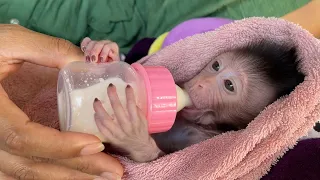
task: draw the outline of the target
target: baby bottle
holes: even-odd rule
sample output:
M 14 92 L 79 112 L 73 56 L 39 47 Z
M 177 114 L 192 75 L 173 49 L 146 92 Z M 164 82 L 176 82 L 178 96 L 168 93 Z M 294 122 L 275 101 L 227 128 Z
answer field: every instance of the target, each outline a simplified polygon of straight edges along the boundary
M 103 106 L 109 115 L 113 115 L 113 110 L 110 104 L 107 92 L 107 87 L 112 83 L 116 88 L 121 104 L 126 108 L 126 96 L 125 89 L 128 84 L 133 88 L 135 94 L 137 105 L 145 115 L 148 122 L 148 129 L 150 134 L 168 131 L 172 126 L 176 117 L 176 113 L 185 107 L 191 105 L 190 99 L 187 93 L 182 89 L 176 85 L 172 76 L 168 69 L 160 66 L 143 66 L 137 63 L 130 65 L 122 61 L 107 63 L 87 63 L 80 61 L 70 63 L 59 71 L 57 92 L 58 100 L 58 106 L 60 126 L 60 131 L 69 131 L 86 133 L 95 135 L 103 141 L 106 141 L 95 124 L 94 115 L 93 102 L 96 97 L 102 102 Z

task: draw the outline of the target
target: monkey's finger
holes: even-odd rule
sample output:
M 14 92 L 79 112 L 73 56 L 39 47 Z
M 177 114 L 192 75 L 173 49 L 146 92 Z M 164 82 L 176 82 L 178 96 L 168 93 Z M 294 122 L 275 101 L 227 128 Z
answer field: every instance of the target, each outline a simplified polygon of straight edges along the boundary
M 89 37 L 85 37 L 82 41 L 80 45 L 81 47 L 81 49 L 84 53 L 85 51 L 87 46 L 91 40 Z
M 95 100 L 95 102 L 93 104 L 93 108 L 96 113 L 94 115 L 95 120 L 100 120 L 106 128 L 111 129 L 111 131 L 118 131 L 122 129 L 120 128 L 119 128 L 115 121 L 108 113 L 104 108 L 100 100 Z M 112 134 L 114 134 L 113 132 Z
M 117 129 L 111 127 L 109 122 L 105 120 L 98 117 L 95 117 L 95 121 L 98 129 L 104 136 L 107 140 L 108 143 L 110 143 L 114 144 L 118 142 L 117 140 L 123 133 L 122 131 L 117 128 Z
M 119 49 L 118 45 L 114 42 L 113 42 L 109 41 L 111 42 L 105 43 L 105 47 L 107 47 L 106 49 L 101 52 L 101 56 L 108 57 L 110 57 L 112 61 L 116 61 L 120 60 L 119 55 Z
M 122 129 L 116 123 L 113 119 L 105 110 L 100 100 L 95 100 L 94 105 L 94 109 L 96 113 L 94 115 L 95 121 L 103 124 L 102 128 L 104 128 L 108 129 L 111 133 L 111 135 L 106 132 L 106 134 L 103 133 L 106 131 L 100 132 L 106 136 L 110 137 L 111 136 L 116 136 L 116 137 L 122 134 L 123 134 Z M 99 124 L 97 124 L 98 129 L 99 128 Z M 100 128 L 99 130 L 101 131 Z
M 24 180 L 35 179 L 76 179 L 91 180 L 99 176 L 91 175 L 87 174 L 79 171 L 62 166 L 55 165 L 46 163 L 38 163 L 26 158 L 21 157 L 10 154 L 4 151 L 0 150 L 0 157 L 1 161 L 6 163 L 0 163 L 0 171 L 7 175 L 16 179 Z
M 103 60 L 103 62 L 109 62 L 108 59 L 108 55 L 111 50 L 111 49 L 108 45 L 104 44 L 103 48 L 100 53 L 100 55 L 99 55 L 101 60 Z
M 89 56 L 90 56 L 92 61 L 95 62 L 104 62 L 102 61 L 101 61 L 100 57 L 99 53 L 100 54 L 104 47 L 104 43 L 101 41 L 97 41 L 99 42 L 96 42 L 93 48 L 92 48 Z
M 90 55 L 93 48 L 97 42 L 95 41 L 90 41 L 86 47 L 85 53 L 86 59 L 90 59 L 91 62 L 92 60 Z
M 104 108 L 101 101 L 97 98 L 94 100 L 93 107 L 94 111 L 100 116 L 100 118 L 106 119 L 111 121 L 112 119 L 112 118 Z
M 137 107 L 134 92 L 131 86 L 129 84 L 126 88 L 126 89 L 127 107 L 130 119 L 132 123 L 134 129 L 138 130 L 140 126 L 140 121 L 142 121 L 145 119 L 141 119 L 138 114 L 137 109 Z
M 118 47 L 117 43 L 113 42 L 109 42 L 108 45 L 114 54 L 119 54 L 119 45 Z
M 148 129 L 148 122 L 145 115 L 140 108 L 136 106 L 137 112 L 138 115 L 140 119 L 139 124 L 140 122 L 139 126 L 140 128 L 145 129 L 145 128 Z
M 109 52 L 109 57 L 111 60 L 112 61 L 120 61 L 120 55 L 118 54 L 116 54 L 112 51 Z
M 132 124 L 130 120 L 129 121 L 129 117 L 123 107 L 117 94 L 116 88 L 114 85 L 110 84 L 107 90 L 108 95 L 110 100 L 111 107 L 113 108 L 114 112 L 114 114 L 119 124 L 123 131 L 129 135 L 132 130 Z

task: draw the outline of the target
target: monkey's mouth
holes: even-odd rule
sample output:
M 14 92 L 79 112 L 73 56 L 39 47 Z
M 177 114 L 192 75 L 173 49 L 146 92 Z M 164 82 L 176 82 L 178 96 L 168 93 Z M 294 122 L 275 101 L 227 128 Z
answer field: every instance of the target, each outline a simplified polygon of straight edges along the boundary
M 197 116 L 199 114 L 199 110 L 194 107 L 186 107 L 180 111 L 181 115 L 184 117 L 185 117 L 186 120 L 192 120 L 198 118 L 194 116 Z
M 204 108 L 205 107 L 201 107 L 203 106 L 197 102 L 203 102 L 198 100 L 201 98 L 196 95 L 192 93 L 189 93 L 190 99 L 192 103 L 192 105 L 184 108 L 185 109 L 193 111 L 198 111 Z
M 182 113 L 193 114 L 198 112 L 201 111 L 201 110 L 192 105 L 192 106 L 185 107 L 185 108 L 181 110 Z
M 197 108 L 193 105 L 189 106 L 186 107 L 182 109 L 184 110 L 197 110 Z
M 189 95 L 190 99 L 192 103 L 192 105 L 184 108 L 184 109 L 189 110 L 195 111 L 198 110 L 198 111 L 204 108 L 204 104 L 207 104 L 203 102 L 203 98 L 204 99 L 206 98 L 199 97 L 197 93 L 198 93 L 194 87 L 195 86 L 189 86 L 187 83 L 182 86 L 185 89 Z M 198 103 L 201 102 L 203 103 Z

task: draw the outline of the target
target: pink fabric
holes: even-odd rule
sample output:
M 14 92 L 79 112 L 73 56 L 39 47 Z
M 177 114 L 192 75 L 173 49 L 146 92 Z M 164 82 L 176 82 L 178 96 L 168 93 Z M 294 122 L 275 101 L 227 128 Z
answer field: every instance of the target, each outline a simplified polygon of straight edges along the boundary
M 287 97 L 280 99 L 268 107 L 244 130 L 226 133 L 180 151 L 166 156 L 150 163 L 138 164 L 126 159 L 121 159 L 126 168 L 126 179 L 175 179 L 183 180 L 190 179 L 212 180 L 237 179 L 246 179 L 251 180 L 260 178 L 267 173 L 271 165 L 289 149 L 293 147 L 298 139 L 307 133 L 319 118 L 320 114 L 320 45 L 319 41 L 308 32 L 296 25 L 280 19 L 272 18 L 249 18 L 225 25 L 214 31 L 189 37 L 167 47 L 155 54 L 143 58 L 140 62 L 146 65 L 164 65 L 172 72 L 176 82 L 183 82 L 193 77 L 214 57 L 223 52 L 247 45 L 249 43 L 265 39 L 296 46 L 299 55 L 302 59 L 301 70 L 306 76 L 306 80 L 301 84 Z
M 126 169 L 124 179 L 136 180 L 151 179 L 171 180 L 175 179 L 179 180 L 196 179 L 206 180 L 245 179 L 251 180 L 260 178 L 267 173 L 271 165 L 277 161 L 288 149 L 293 147 L 298 139 L 306 134 L 320 117 L 320 42 L 309 33 L 298 26 L 280 19 L 270 18 L 249 18 L 225 25 L 214 31 L 196 35 L 177 42 L 152 55 L 143 58 L 140 62 L 146 65 L 165 65 L 173 74 L 176 82 L 182 82 L 191 78 L 201 70 L 212 58 L 222 52 L 246 45 L 252 42 L 265 39 L 296 46 L 300 57 L 302 58 L 301 71 L 306 74 L 306 80 L 301 84 L 288 96 L 280 99 L 269 106 L 243 130 L 235 132 L 229 132 L 192 146 L 149 163 L 135 163 L 123 157 L 119 157 Z M 33 82 L 33 86 L 17 89 L 26 94 L 19 96 L 11 96 L 15 102 L 28 114 L 30 118 L 40 123 L 55 127 L 57 122 L 56 99 L 56 80 L 56 74 L 52 73 L 50 81 L 40 86 L 38 82 L 44 82 L 45 80 L 40 81 L 38 76 L 33 77 L 28 75 L 29 81 Z M 17 76 L 13 76 L 3 83 L 5 89 L 12 89 L 20 87 L 19 83 L 22 79 Z M 33 67 L 25 67 L 20 73 L 21 77 L 25 73 L 30 72 Z M 27 96 L 33 98 L 32 102 L 25 101 Z M 42 90 L 37 87 L 41 86 Z

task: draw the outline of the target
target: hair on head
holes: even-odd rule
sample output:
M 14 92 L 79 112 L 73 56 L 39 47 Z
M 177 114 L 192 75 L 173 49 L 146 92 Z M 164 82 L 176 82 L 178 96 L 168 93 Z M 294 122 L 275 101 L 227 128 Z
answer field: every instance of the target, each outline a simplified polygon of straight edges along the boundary
M 277 99 L 284 95 L 286 95 L 293 91 L 295 87 L 303 81 L 305 76 L 299 71 L 298 66 L 300 61 L 297 54 L 295 47 L 290 47 L 266 41 L 259 41 L 261 42 L 251 44 L 246 47 L 236 50 L 236 52 L 244 56 L 249 56 L 249 62 L 251 67 L 251 71 L 259 76 L 264 78 L 263 81 L 267 82 L 271 86 L 275 87 L 277 94 Z

